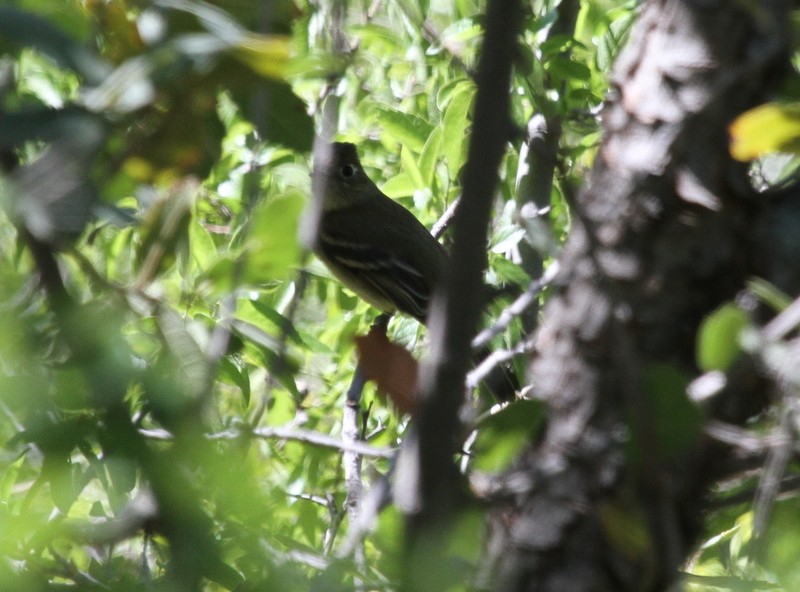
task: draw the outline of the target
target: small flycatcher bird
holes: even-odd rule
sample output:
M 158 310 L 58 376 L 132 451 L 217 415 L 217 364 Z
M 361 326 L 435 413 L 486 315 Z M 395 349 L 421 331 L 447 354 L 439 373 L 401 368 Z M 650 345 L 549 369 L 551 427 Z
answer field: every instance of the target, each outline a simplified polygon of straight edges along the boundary
M 349 143 L 334 143 L 319 152 L 313 166 L 313 188 L 321 195 L 322 211 L 313 251 L 340 281 L 371 305 L 386 313 L 401 312 L 425 323 L 434 288 L 444 275 L 448 262 L 447 252 L 410 211 L 381 192 L 363 170 L 354 145 Z
M 385 313 L 403 312 L 425 324 L 434 290 L 444 276 L 450 260 L 444 248 L 410 211 L 381 192 L 363 170 L 354 145 L 349 143 L 334 143 L 317 152 L 313 169 L 313 189 L 322 209 L 317 232 L 312 243 L 312 249 L 338 279 L 364 300 Z M 500 401 L 512 400 L 518 384 L 510 368 L 498 367 L 485 381 L 490 392 Z

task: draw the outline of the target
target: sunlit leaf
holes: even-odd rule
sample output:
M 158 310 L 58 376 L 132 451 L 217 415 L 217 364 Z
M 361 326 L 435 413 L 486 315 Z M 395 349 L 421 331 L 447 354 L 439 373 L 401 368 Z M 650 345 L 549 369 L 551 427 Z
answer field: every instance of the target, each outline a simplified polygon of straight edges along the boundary
M 469 116 L 476 89 L 475 85 L 470 81 L 462 81 L 454 89 L 451 94 L 443 117 L 442 132 L 442 149 L 444 161 L 448 168 L 450 178 L 455 178 L 466 160 L 466 154 L 471 123 Z
M 269 197 L 260 203 L 253 212 L 247 246 L 246 277 L 249 282 L 263 282 L 287 277 L 299 265 L 301 248 L 298 242 L 298 223 L 306 200 L 299 192 L 291 191 L 283 194 Z
M 730 149 L 732 156 L 738 160 L 747 161 L 772 152 L 789 152 L 796 153 L 800 152 L 800 105 L 790 104 L 769 103 L 752 109 L 741 115 L 730 125 L 729 130 L 731 141 Z
M 288 37 L 259 35 L 249 33 L 232 48 L 233 55 L 261 76 L 279 79 L 284 78 L 289 57 L 290 41 Z
M 191 217 L 191 206 L 194 195 L 192 186 L 176 187 L 174 192 L 163 195 L 147 214 L 144 223 L 144 238 L 137 252 L 137 258 L 140 263 L 139 275 L 136 283 L 138 287 L 143 287 L 150 283 L 159 272 L 174 261 L 178 250 L 187 246 L 189 222 Z
M 430 124 L 418 115 L 403 112 L 387 107 L 381 107 L 378 111 L 378 120 L 384 131 L 385 136 L 384 141 L 395 142 L 405 146 L 417 153 L 421 151 L 432 129 Z

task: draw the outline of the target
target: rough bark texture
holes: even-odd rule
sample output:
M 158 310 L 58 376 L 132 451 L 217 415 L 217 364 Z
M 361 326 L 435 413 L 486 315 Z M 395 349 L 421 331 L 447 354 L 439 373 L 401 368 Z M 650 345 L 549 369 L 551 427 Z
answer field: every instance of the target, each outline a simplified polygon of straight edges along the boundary
M 755 220 L 762 219 L 766 202 L 753 196 L 744 166 L 729 159 L 726 126 L 737 114 L 761 101 L 783 74 L 787 64 L 789 2 L 775 0 L 754 3 L 706 0 L 653 0 L 646 3 L 613 75 L 614 92 L 604 112 L 605 135 L 589 182 L 572 205 L 576 220 L 561 258 L 562 282 L 545 310 L 531 377 L 536 394 L 549 403 L 548 431 L 502 479 L 502 493 L 497 499 L 488 542 L 493 569 L 493 591 L 663 590 L 675 579 L 676 571 L 696 542 L 701 496 L 715 476 L 724 452 L 707 442 L 689 420 L 683 391 L 677 389 L 684 444 L 677 450 L 663 450 L 662 434 L 671 427 L 662 405 L 646 390 L 654 369 L 689 378 L 696 376 L 694 344 L 700 319 L 741 290 L 754 265 Z M 722 396 L 730 398 L 711 411 L 735 420 L 749 411 L 736 402 L 742 399 L 763 400 L 745 380 Z

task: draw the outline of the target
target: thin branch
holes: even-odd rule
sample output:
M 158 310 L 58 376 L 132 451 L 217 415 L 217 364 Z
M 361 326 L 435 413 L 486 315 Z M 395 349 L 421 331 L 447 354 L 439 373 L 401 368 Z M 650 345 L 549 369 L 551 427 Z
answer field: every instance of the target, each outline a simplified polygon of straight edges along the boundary
M 346 443 L 339 439 L 322 433 L 305 430 L 281 427 L 259 427 L 249 431 L 236 429 L 230 429 L 205 435 L 208 440 L 236 440 L 248 437 L 254 437 L 267 440 L 283 440 L 300 442 L 331 449 L 341 452 L 351 452 L 374 458 L 392 459 L 395 453 L 394 449 L 384 448 L 377 448 L 368 444 L 359 442 Z M 158 428 L 140 428 L 139 433 L 147 439 L 165 441 L 173 441 L 175 436 L 166 430 Z
M 773 319 L 762 329 L 762 333 L 765 340 L 770 341 L 776 341 L 785 337 L 792 331 L 800 325 L 800 298 L 796 298 L 789 306 Z
M 350 556 L 361 546 L 366 535 L 373 529 L 381 510 L 390 502 L 392 495 L 392 488 L 388 476 L 381 476 L 361 500 L 360 512 L 356 521 L 350 523 L 347 536 L 336 556 L 343 558 Z
M 709 420 L 704 430 L 705 434 L 718 441 L 747 454 L 758 454 L 767 452 L 772 449 L 781 444 L 783 437 L 777 434 L 771 433 L 764 435 L 760 435 L 750 430 L 745 429 L 735 425 L 729 424 L 716 420 Z
M 537 302 L 537 298 L 548 285 L 553 282 L 559 271 L 559 265 L 557 261 L 549 266 L 541 277 L 531 282 L 528 288 L 512 303 L 501 312 L 494 324 L 480 332 L 472 341 L 471 348 L 475 351 L 479 351 L 495 337 L 501 333 L 510 325 L 513 320 L 521 315 L 531 306 Z
M 712 511 L 717 511 L 721 509 L 734 507 L 744 504 L 751 504 L 756 494 L 756 487 L 749 487 L 734 494 L 728 495 L 723 498 L 711 500 L 703 506 L 705 510 Z M 778 493 L 781 495 L 786 494 L 797 495 L 800 485 L 800 476 L 792 476 L 783 478 L 780 482 Z
M 461 197 L 459 195 L 448 207 L 431 229 L 431 234 L 438 239 L 451 224 L 461 201 Z
M 753 534 L 751 560 L 760 558 L 765 546 L 764 539 L 772 509 L 779 493 L 782 480 L 792 455 L 794 443 L 793 437 L 795 416 L 792 404 L 785 396 L 785 406 L 778 429 L 780 436 L 775 446 L 771 448 L 759 482 L 754 502 Z
M 469 389 L 474 389 L 493 372 L 496 368 L 520 355 L 528 354 L 536 350 L 534 338 L 529 338 L 522 341 L 513 348 L 509 349 L 494 349 L 492 353 L 482 360 L 480 364 L 474 369 L 468 373 L 466 382 Z

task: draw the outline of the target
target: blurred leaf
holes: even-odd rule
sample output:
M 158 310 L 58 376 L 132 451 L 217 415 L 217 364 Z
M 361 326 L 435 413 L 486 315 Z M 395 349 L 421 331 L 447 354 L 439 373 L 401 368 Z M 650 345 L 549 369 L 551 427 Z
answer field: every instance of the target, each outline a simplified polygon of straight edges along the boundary
M 646 517 L 641 508 L 633 499 L 615 499 L 613 500 L 605 500 L 600 505 L 599 514 L 604 536 L 615 551 L 629 557 L 635 557 L 641 561 L 646 561 L 648 556 L 652 551 L 653 542 L 650 531 L 647 527 Z
M 498 278 L 503 282 L 507 282 L 521 286 L 525 286 L 530 283 L 531 279 L 527 272 L 521 266 L 514 263 L 505 257 L 491 257 L 493 271 L 497 273 Z
M 705 372 L 715 370 L 726 371 L 741 352 L 740 337 L 742 330 L 748 326 L 749 322 L 748 315 L 732 302 L 724 305 L 711 314 L 702 322 L 697 336 L 696 353 L 698 366 Z
M 110 72 L 109 64 L 84 48 L 44 18 L 10 6 L 0 6 L 0 48 L 5 44 L 1 42 L 6 41 L 18 47 L 32 47 L 47 55 L 60 65 L 74 70 L 85 78 L 88 83 L 95 84 L 101 82 Z
M 394 199 L 412 196 L 417 188 L 418 186 L 410 176 L 403 172 L 392 177 L 380 186 L 381 190 L 388 196 Z
M 800 566 L 796 560 L 800 553 L 800 512 L 800 498 L 795 497 L 776 503 L 773 509 L 770 524 L 769 534 L 766 543 L 767 547 L 763 557 L 766 569 L 777 574 L 780 584 L 787 590 L 797 590 L 800 585 Z
M 296 268 L 300 262 L 301 249 L 297 239 L 299 220 L 306 200 L 299 192 L 289 191 L 280 195 L 272 196 L 258 204 L 253 213 L 247 243 L 247 253 L 245 279 L 251 283 L 262 283 L 266 281 L 287 278 Z
M 658 448 L 643 453 L 643 462 L 650 462 L 654 459 L 646 455 L 656 454 L 658 462 L 682 460 L 682 455 L 688 451 L 693 450 L 702 428 L 702 416 L 700 410 L 688 397 L 686 393 L 689 381 L 686 375 L 671 365 L 654 363 L 647 367 L 644 376 L 644 391 L 647 395 L 649 426 L 639 426 L 643 429 L 651 429 L 656 433 L 643 435 Z M 645 446 L 643 442 L 638 441 L 639 447 Z
M 260 75 L 271 78 L 280 79 L 286 75 L 286 68 L 289 58 L 289 49 L 290 45 L 289 38 L 282 36 L 272 36 L 258 35 L 249 33 L 242 40 L 233 47 L 232 51 L 234 56 Z
M 425 182 L 418 167 L 413 154 L 407 147 L 403 146 L 401 149 L 401 161 L 403 165 L 403 169 L 412 181 L 416 189 L 421 189 L 426 186 Z
M 418 363 L 406 349 L 389 341 L 384 332 L 377 329 L 371 329 L 367 336 L 355 336 L 355 342 L 359 355 L 359 362 L 367 379 L 375 381 L 379 392 L 387 396 L 397 409 L 402 413 L 414 416 L 417 411 L 417 383 Z
M 456 22 L 450 25 L 441 32 L 442 43 L 446 46 L 466 43 L 478 39 L 483 32 L 482 26 L 476 23 L 470 17 Z
M 730 124 L 729 131 L 731 138 L 730 154 L 736 159 L 742 161 L 748 161 L 771 152 L 789 152 L 796 153 L 800 152 L 800 104 L 789 104 L 769 103 L 750 110 L 741 115 Z
M 591 72 L 586 65 L 569 58 L 557 56 L 551 59 L 547 62 L 547 68 L 550 73 L 555 76 L 557 80 L 580 81 L 588 80 L 591 76 Z
M 303 345 L 303 339 L 289 319 L 282 315 L 272 307 L 265 304 L 257 300 L 252 300 L 248 302 L 262 315 L 269 320 L 279 333 L 283 334 L 294 343 L 298 345 Z
M 475 444 L 476 458 L 476 468 L 483 471 L 498 472 L 506 468 L 519 452 L 539 430 L 544 422 L 546 409 L 543 402 L 534 400 L 518 400 L 508 405 L 496 413 L 491 415 L 480 423 Z
M 220 366 L 220 378 L 227 377 L 231 383 L 238 387 L 242 394 L 245 406 L 249 406 L 251 393 L 250 380 L 249 376 L 245 368 L 241 369 L 226 357 L 222 357 L 219 362 Z
M 793 299 L 779 289 L 774 285 L 761 278 L 756 277 L 748 281 L 748 287 L 760 300 L 768 305 L 776 312 L 780 312 L 787 308 L 792 303 Z
M 180 247 L 186 247 L 188 243 L 188 229 L 191 216 L 191 206 L 194 195 L 194 186 L 176 187 L 170 194 L 163 195 L 147 214 L 144 224 L 144 237 L 138 250 L 137 257 L 140 263 L 140 269 L 136 284 L 139 289 L 150 283 L 163 268 L 173 262 Z
M 158 314 L 158 325 L 166 343 L 169 347 L 174 361 L 173 365 L 183 388 L 181 390 L 191 398 L 200 395 L 204 392 L 208 378 L 208 360 L 204 352 L 195 339 L 189 332 L 189 328 L 185 319 L 169 308 L 162 308 Z
M 0 145 L 10 147 L 19 147 L 26 142 L 37 141 L 49 142 L 62 138 L 72 138 L 84 134 L 97 138 L 102 138 L 104 125 L 100 117 L 80 107 L 70 106 L 63 109 L 25 108 L 15 112 L 0 111 Z
M 252 323 L 238 319 L 235 319 L 232 324 L 234 330 L 243 338 L 250 341 L 263 348 L 270 351 L 278 351 L 280 348 L 280 341 L 275 337 Z
M 254 78 L 248 69 L 245 73 L 237 72 L 235 68 L 221 68 L 227 73 L 223 78 L 237 104 L 255 126 L 262 138 L 301 152 L 309 152 L 313 143 L 314 131 L 313 121 L 308 114 L 306 104 L 295 95 L 290 85 L 284 82 Z
M 65 138 L 54 142 L 32 162 L 15 170 L 10 177 L 10 183 L 0 189 L 0 202 L 10 210 L 12 217 L 22 221 L 29 232 L 40 241 L 53 246 L 62 246 L 78 237 L 91 219 L 93 206 L 99 201 L 96 188 L 88 181 L 88 172 L 96 146 L 92 144 L 92 131 L 99 136 L 93 140 L 98 142 L 102 135 L 102 130 L 87 127 L 77 141 Z

